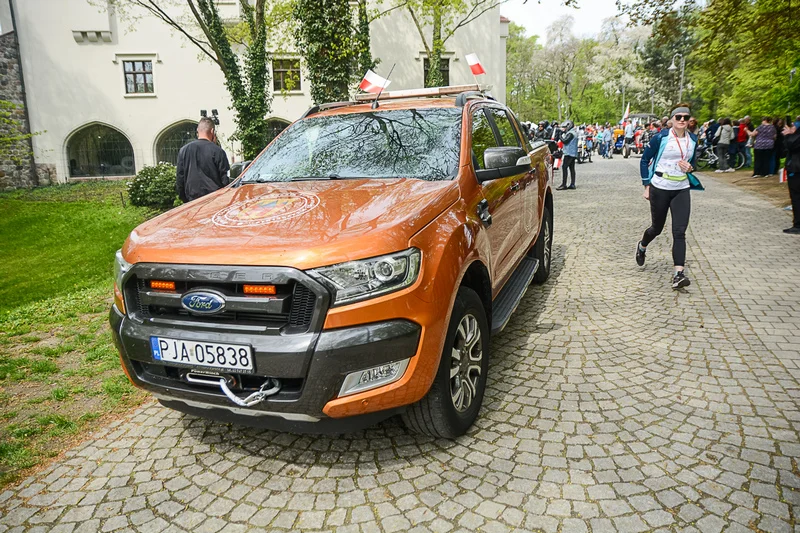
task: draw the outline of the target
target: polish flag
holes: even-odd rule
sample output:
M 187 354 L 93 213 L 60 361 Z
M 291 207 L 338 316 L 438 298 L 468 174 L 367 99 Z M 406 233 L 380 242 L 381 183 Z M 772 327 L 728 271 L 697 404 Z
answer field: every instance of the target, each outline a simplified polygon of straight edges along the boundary
M 629 116 L 630 107 L 630 103 L 628 103 L 627 106 L 626 110 L 622 119 L 623 122 L 626 122 Z
M 382 89 L 388 87 L 391 81 L 383 78 L 375 73 L 371 70 L 368 70 L 361 82 L 359 88 L 364 91 L 376 94 L 380 93 Z
M 465 57 L 469 65 L 473 75 L 487 74 L 486 73 L 479 60 L 477 54 L 467 54 Z

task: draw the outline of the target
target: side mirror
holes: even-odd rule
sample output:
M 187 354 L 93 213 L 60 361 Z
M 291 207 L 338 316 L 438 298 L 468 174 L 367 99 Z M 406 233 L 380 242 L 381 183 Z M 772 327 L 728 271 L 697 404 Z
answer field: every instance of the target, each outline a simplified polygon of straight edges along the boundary
M 243 171 L 252 161 L 240 161 L 242 162 L 237 162 L 231 165 L 229 173 L 230 181 L 232 181 L 239 177 Z
M 475 173 L 477 178 L 480 183 L 496 179 L 525 173 L 531 170 L 531 160 L 529 155 L 524 149 L 517 147 L 492 147 L 486 149 L 484 153 L 484 159 L 485 169 L 476 169 Z
M 524 149 L 517 147 L 492 147 L 486 149 L 484 153 L 484 161 L 486 169 L 497 169 L 517 166 L 519 159 L 526 157 L 528 154 Z

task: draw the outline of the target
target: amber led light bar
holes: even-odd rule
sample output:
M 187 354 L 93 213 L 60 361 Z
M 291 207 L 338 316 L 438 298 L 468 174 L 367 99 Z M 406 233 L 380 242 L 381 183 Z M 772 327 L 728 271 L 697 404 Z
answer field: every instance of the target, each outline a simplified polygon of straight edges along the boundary
M 176 286 L 174 281 L 168 281 L 152 280 L 149 282 L 152 289 L 161 290 L 175 290 Z
M 243 285 L 243 294 L 258 295 L 276 295 L 276 287 L 273 285 L 252 285 L 247 284 Z

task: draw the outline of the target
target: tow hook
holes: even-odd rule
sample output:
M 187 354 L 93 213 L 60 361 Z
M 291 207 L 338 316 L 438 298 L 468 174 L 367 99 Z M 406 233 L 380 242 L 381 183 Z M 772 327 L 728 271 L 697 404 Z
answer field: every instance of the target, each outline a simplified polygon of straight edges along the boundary
M 190 372 L 185 375 L 186 382 L 214 386 L 218 386 L 231 402 L 242 407 L 251 407 L 260 403 L 270 396 L 277 394 L 281 389 L 281 381 L 275 378 L 267 378 L 258 390 L 245 398 L 240 398 L 233 393 L 228 386 L 227 379 L 221 376 L 209 375 Z
M 236 396 L 228 387 L 224 378 L 219 378 L 219 385 L 224 394 L 234 403 L 242 407 L 251 407 L 263 401 L 270 396 L 278 393 L 281 388 L 281 384 L 280 380 L 273 378 L 268 378 L 256 392 L 243 399 Z

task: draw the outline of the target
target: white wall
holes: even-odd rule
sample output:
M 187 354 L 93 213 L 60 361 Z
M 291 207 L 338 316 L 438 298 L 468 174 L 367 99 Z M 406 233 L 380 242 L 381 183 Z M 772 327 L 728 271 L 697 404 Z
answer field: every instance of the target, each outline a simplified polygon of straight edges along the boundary
M 468 53 L 476 53 L 488 74 L 478 76 L 478 83 L 493 86 L 492 94 L 500 101 L 505 102 L 505 37 L 501 38 L 501 32 L 507 36 L 507 24 L 500 24 L 499 8 L 493 8 L 474 21 L 458 30 L 445 44 L 445 57 L 450 59 L 450 85 L 474 84 L 475 80 L 464 57 Z M 377 68 L 378 73 L 385 77 L 396 62 L 391 78 L 392 83 L 390 90 L 424 87 L 424 76 L 423 59 L 427 56 L 420 36 L 407 10 L 397 9 L 371 23 L 371 45 L 373 56 L 381 60 Z M 426 28 L 426 37 L 430 39 L 430 28 Z
M 84 125 L 97 122 L 112 126 L 123 132 L 132 144 L 137 170 L 155 163 L 155 142 L 158 135 L 171 125 L 186 119 L 198 120 L 200 109 L 218 109 L 220 116 L 219 134 L 224 141 L 235 131 L 229 99 L 219 67 L 201 56 L 197 48 L 157 19 L 145 14 L 134 23 L 117 15 L 103 11 L 83 0 L 16 0 L 15 9 L 32 130 L 42 132 L 33 139 L 36 163 L 55 165 L 57 181 L 66 182 L 68 164 L 65 146 L 69 136 Z M 494 9 L 456 33 L 446 44 L 447 57 L 451 57 L 450 84 L 474 83 L 464 55 L 477 52 L 488 73 L 480 82 L 491 84 L 496 98 L 505 102 L 505 41 L 501 34 L 507 33 L 507 24 L 499 23 L 499 9 Z M 392 64 L 396 62 L 391 89 L 422 87 L 424 47 L 406 11 L 396 10 L 371 25 L 372 54 L 382 61 L 377 71 L 385 76 Z M 155 95 L 125 95 L 122 60 L 136 57 L 153 58 Z M 271 117 L 294 121 L 311 105 L 307 81 L 302 77 L 302 90 L 288 95 L 275 94 Z M 236 17 L 239 10 L 235 3 L 222 3 L 223 16 Z M 239 159 L 237 147 L 223 141 L 223 146 L 232 158 Z
M 13 30 L 13 26 L 11 18 L 10 7 L 10 0 L 0 0 L 0 35 L 5 34 Z

